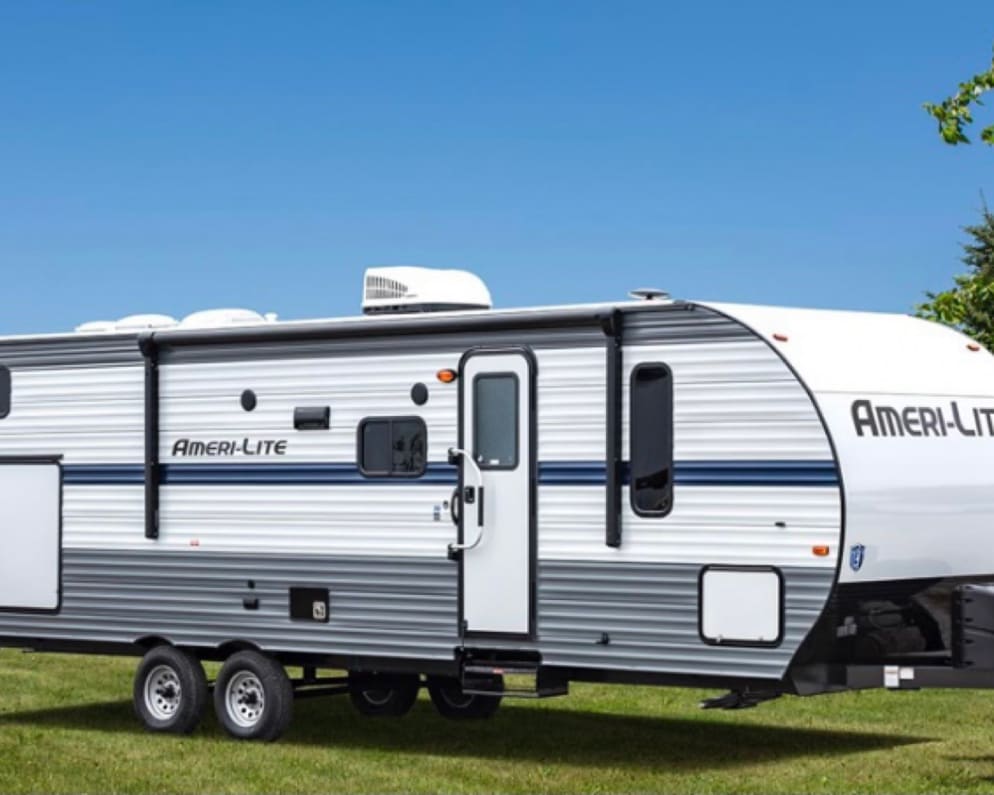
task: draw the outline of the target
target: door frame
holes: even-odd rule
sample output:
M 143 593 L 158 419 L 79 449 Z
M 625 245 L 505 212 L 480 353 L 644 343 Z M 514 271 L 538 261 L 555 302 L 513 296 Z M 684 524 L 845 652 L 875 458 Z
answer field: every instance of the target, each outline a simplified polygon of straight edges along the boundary
M 467 349 L 459 359 L 458 370 L 457 447 L 465 449 L 465 408 L 467 396 L 467 386 L 465 376 L 465 364 L 473 357 L 504 355 L 519 355 L 526 361 L 528 375 L 526 391 L 528 413 L 528 463 L 529 539 L 528 544 L 529 564 L 528 633 L 519 633 L 468 631 L 466 627 L 464 604 L 465 551 L 460 551 L 458 559 L 458 595 L 457 628 L 460 639 L 488 638 L 532 641 L 536 639 L 537 616 L 537 513 L 538 450 L 537 387 L 538 363 L 531 347 L 519 345 L 502 346 L 477 346 Z M 460 504 L 457 538 L 459 544 L 464 544 L 465 505 Z M 465 465 L 461 460 L 458 469 L 458 492 L 463 494 Z

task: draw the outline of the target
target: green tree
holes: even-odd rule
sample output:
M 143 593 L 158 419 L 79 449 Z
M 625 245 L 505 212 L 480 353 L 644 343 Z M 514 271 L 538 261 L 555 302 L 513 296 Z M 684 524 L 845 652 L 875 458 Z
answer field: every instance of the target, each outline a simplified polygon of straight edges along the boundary
M 954 277 L 954 285 L 951 289 L 938 293 L 926 293 L 927 301 L 916 308 L 916 313 L 919 317 L 940 322 L 955 327 L 972 337 L 990 350 L 994 351 L 994 216 L 984 200 L 981 212 L 982 216 L 979 223 L 963 227 L 969 238 L 962 245 L 963 253 L 961 260 L 967 267 L 967 272 Z
M 957 92 L 939 103 L 924 103 L 924 109 L 937 120 L 940 137 L 948 144 L 953 145 L 970 142 L 963 129 L 973 122 L 971 105 L 983 106 L 981 98 L 985 93 L 994 89 L 994 58 L 990 66 L 987 70 L 977 74 L 965 82 L 961 83 Z M 980 138 L 989 145 L 994 145 L 994 124 L 981 129 Z

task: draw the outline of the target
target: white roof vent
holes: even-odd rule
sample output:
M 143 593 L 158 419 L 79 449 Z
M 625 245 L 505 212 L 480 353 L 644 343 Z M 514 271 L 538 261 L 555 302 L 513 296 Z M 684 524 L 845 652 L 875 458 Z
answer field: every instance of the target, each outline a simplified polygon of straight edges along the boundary
M 114 330 L 121 332 L 135 332 L 149 330 L 168 328 L 173 327 L 177 325 L 177 320 L 171 316 L 159 314 L 136 314 L 122 318 L 114 324 Z
M 91 334 L 110 333 L 129 333 L 174 327 L 178 321 L 171 316 L 159 314 L 136 314 L 128 316 L 116 321 L 100 320 L 86 322 L 74 327 L 77 333 Z
M 96 320 L 98 321 L 89 321 L 81 324 L 75 327 L 75 332 L 80 333 L 112 333 L 116 331 L 116 321 Z
M 365 314 L 384 313 L 407 313 L 491 308 L 492 304 L 489 290 L 480 278 L 468 271 L 401 266 L 369 268 L 365 271 L 362 309 Z
M 199 311 L 186 316 L 180 323 L 180 328 L 187 329 L 193 328 L 200 329 L 222 328 L 227 327 L 257 325 L 275 321 L 277 315 L 271 314 L 264 316 L 252 310 L 234 308 L 236 309 L 214 309 Z

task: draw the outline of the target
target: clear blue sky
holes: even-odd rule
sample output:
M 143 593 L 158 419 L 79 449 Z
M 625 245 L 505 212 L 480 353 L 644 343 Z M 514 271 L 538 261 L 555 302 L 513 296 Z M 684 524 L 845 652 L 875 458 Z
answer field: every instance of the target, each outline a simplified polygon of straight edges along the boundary
M 618 298 L 635 286 L 662 286 L 678 297 L 907 311 L 927 288 L 942 288 L 959 269 L 960 226 L 975 219 L 982 188 L 994 199 L 994 148 L 942 146 L 920 104 L 943 96 L 989 61 L 994 31 L 990 2 L 622 2 L 220 2 L 42 2 L 0 3 L 0 333 L 63 330 L 79 322 L 153 311 L 179 316 L 206 307 L 243 306 L 292 318 L 357 312 L 362 268 L 371 264 L 420 264 L 471 269 L 486 279 L 499 306 Z

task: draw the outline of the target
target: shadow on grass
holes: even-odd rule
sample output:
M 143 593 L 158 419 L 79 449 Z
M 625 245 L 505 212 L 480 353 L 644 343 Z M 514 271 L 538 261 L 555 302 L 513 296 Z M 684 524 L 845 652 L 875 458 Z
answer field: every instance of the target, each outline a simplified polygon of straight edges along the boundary
M 787 727 L 725 720 L 636 716 L 580 711 L 562 707 L 541 709 L 505 703 L 496 717 L 482 722 L 448 721 L 438 716 L 430 705 L 421 700 L 411 713 L 402 719 L 368 718 L 355 714 L 346 698 L 297 701 L 294 723 L 279 745 L 307 745 L 334 748 L 569 765 L 690 771 L 812 755 L 823 756 L 892 748 L 929 740 L 910 736 Z M 0 728 L 11 724 L 151 736 L 142 730 L 127 700 L 103 703 L 17 712 L 0 716 Z M 223 736 L 212 714 L 207 716 L 199 732 L 215 739 Z

